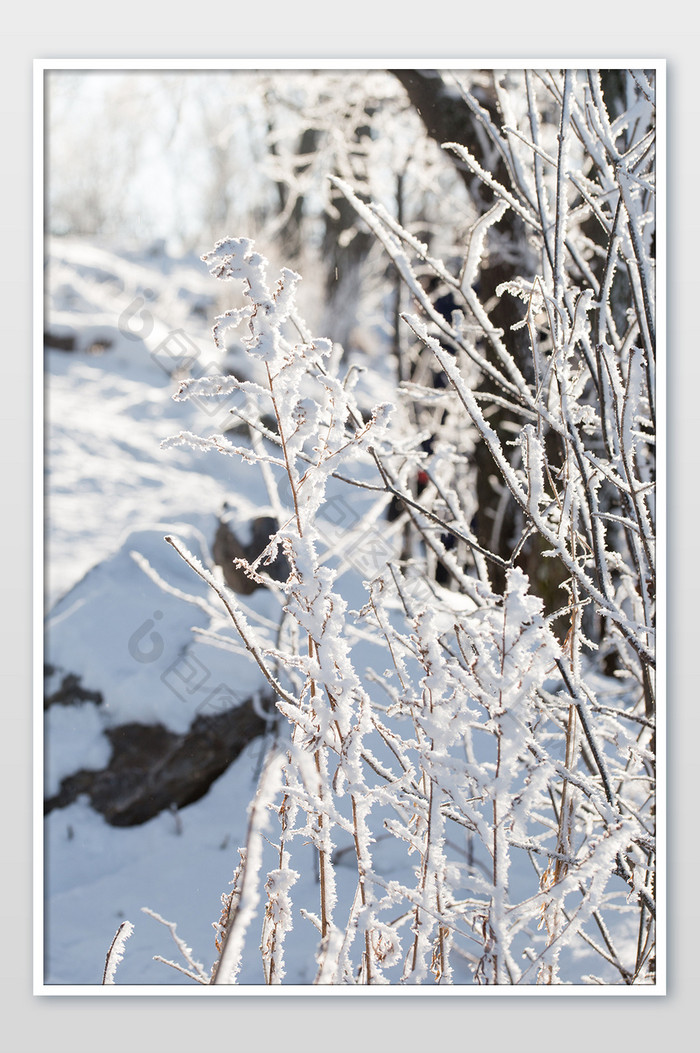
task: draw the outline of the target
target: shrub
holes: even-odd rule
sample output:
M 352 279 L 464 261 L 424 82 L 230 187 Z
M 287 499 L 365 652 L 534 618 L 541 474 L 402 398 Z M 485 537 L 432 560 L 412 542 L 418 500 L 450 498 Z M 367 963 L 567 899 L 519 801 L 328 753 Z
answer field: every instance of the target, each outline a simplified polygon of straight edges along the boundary
M 232 376 L 184 381 L 176 398 L 241 394 L 251 444 L 181 433 L 170 440 L 247 458 L 262 471 L 280 527 L 255 563 L 238 562 L 247 575 L 281 590 L 281 626 L 275 640 L 249 624 L 233 594 L 175 538 L 167 539 L 218 595 L 250 655 L 275 693 L 281 721 L 249 813 L 248 835 L 219 929 L 220 956 L 210 982 L 235 984 L 252 922 L 261 907 L 264 982 L 283 983 L 286 951 L 297 926 L 316 927 L 316 984 L 439 984 L 655 983 L 655 734 L 654 629 L 655 555 L 654 87 L 650 76 L 631 70 L 605 96 L 598 71 L 567 71 L 495 75 L 489 105 L 458 83 L 460 97 L 479 125 L 481 161 L 467 142 L 446 147 L 481 186 L 483 206 L 459 261 L 444 261 L 379 205 L 364 202 L 346 180 L 332 181 L 385 250 L 415 303 L 401 318 L 411 345 L 395 399 L 366 414 L 356 395 L 357 371 L 328 340 L 312 338 L 294 303 L 299 275 L 285 268 L 272 289 L 265 260 L 247 238 L 224 238 L 203 259 L 215 277 L 242 283 L 247 303 L 218 317 L 213 336 L 222 347 L 228 330 L 246 323 L 255 379 Z M 366 530 L 385 546 L 383 563 L 365 574 L 363 604 L 351 610 L 343 571 Z M 294 890 L 309 842 L 318 860 L 318 903 L 297 904 Z M 511 273 L 486 301 L 479 281 L 490 255 L 510 262 Z M 359 510 L 350 529 L 329 536 L 328 501 L 338 499 Z M 264 573 L 281 551 L 291 571 L 278 587 Z M 495 324 L 505 303 L 520 316 L 507 328 Z M 487 508 L 479 499 L 486 477 L 498 500 Z M 450 297 L 450 311 L 436 308 L 438 294 Z

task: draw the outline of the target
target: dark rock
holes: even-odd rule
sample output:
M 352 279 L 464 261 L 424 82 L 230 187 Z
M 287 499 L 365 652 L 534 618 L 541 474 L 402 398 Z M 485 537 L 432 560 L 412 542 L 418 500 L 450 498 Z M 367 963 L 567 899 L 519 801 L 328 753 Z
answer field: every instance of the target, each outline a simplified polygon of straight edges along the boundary
M 76 345 L 75 334 L 71 332 L 61 333 L 46 331 L 44 333 L 44 346 L 48 348 L 69 352 L 75 351 Z
M 278 523 L 273 517 L 263 516 L 255 519 L 252 524 L 252 538 L 249 544 L 243 545 L 224 520 L 220 520 L 212 547 L 212 553 L 215 563 L 222 568 L 226 584 L 238 594 L 248 595 L 261 587 L 261 583 L 250 578 L 241 567 L 235 564 L 233 560 L 243 560 L 253 563 L 268 544 L 271 537 L 278 529 Z M 282 582 L 288 579 L 290 571 L 288 561 L 280 550 L 274 560 L 268 565 L 263 561 L 258 569 L 260 573 L 267 575 L 275 581 Z
M 92 342 L 86 349 L 88 354 L 99 355 L 113 347 L 113 341 L 105 337 L 99 339 Z
M 80 350 L 75 332 L 66 327 L 61 330 L 45 330 L 44 335 L 44 348 L 66 352 L 75 352 Z M 85 344 L 84 349 L 87 354 L 100 355 L 114 346 L 114 340 L 105 333 L 97 335 L 92 340 Z
M 186 732 L 179 735 L 161 724 L 149 725 L 130 723 L 109 729 L 105 732 L 113 749 L 108 767 L 101 771 L 81 770 L 63 779 L 58 793 L 45 801 L 45 813 L 68 806 L 81 795 L 87 795 L 92 806 L 113 826 L 123 827 L 142 824 L 164 810 L 184 807 L 204 796 L 212 784 L 229 766 L 252 740 L 265 732 L 271 722 L 260 715 L 260 709 L 249 700 L 240 706 L 220 713 L 198 716 Z M 274 712 L 273 699 L 263 700 L 264 712 Z
M 45 710 L 54 704 L 67 706 L 90 702 L 101 705 L 104 700 L 101 692 L 94 690 L 89 690 L 82 687 L 81 677 L 71 674 L 65 674 L 58 689 L 50 693 L 45 694 L 44 705 Z M 44 671 L 45 678 L 56 675 L 58 671 L 54 666 L 46 665 Z

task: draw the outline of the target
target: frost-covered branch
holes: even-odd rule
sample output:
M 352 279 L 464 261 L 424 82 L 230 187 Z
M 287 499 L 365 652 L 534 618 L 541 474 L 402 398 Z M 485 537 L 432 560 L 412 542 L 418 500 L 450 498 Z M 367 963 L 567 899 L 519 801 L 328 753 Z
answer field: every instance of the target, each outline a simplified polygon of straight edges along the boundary
M 259 923 L 263 974 L 268 985 L 285 982 L 297 926 L 313 936 L 316 984 L 556 984 L 576 970 L 577 953 L 603 963 L 617 983 L 653 983 L 655 895 L 654 861 L 655 637 L 653 86 L 645 72 L 627 72 L 625 99 L 616 98 L 595 70 L 480 74 L 477 91 L 440 74 L 416 73 L 422 91 L 468 112 L 474 140 L 443 144 L 483 191 L 458 236 L 450 229 L 449 243 L 463 249 L 446 262 L 401 212 L 370 196 L 341 148 L 329 184 L 390 261 L 414 307 L 390 312 L 402 327 L 394 404 L 360 405 L 356 372 L 328 340 L 313 338 L 296 302 L 300 274 L 283 267 L 275 284 L 268 280 L 269 264 L 248 238 L 223 238 L 203 259 L 214 277 L 240 283 L 247 304 L 224 311 L 214 322 L 219 347 L 240 327 L 256 379 L 213 378 L 180 386 L 179 400 L 243 391 L 254 436 L 246 445 L 182 434 L 171 439 L 257 464 L 280 523 L 259 561 L 239 564 L 260 585 L 264 560 L 283 552 L 290 575 L 274 587 L 283 600 L 284 629 L 273 644 L 247 619 L 233 596 L 173 538 L 168 540 L 223 604 L 245 648 L 277 695 L 278 739 L 249 810 L 247 838 L 220 924 L 214 983 L 237 983 L 251 928 Z M 327 508 L 345 480 L 354 524 L 329 538 Z M 318 876 L 315 902 L 301 902 L 302 855 L 310 846 Z M 369 535 L 382 555 L 357 567 L 357 545 Z

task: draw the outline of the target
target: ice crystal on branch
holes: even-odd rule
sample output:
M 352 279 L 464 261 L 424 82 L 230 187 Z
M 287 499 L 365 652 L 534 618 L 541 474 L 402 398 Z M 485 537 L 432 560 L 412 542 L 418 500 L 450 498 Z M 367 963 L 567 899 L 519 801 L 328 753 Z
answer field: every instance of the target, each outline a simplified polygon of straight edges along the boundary
M 272 289 L 266 260 L 247 238 L 224 238 L 203 259 L 216 279 L 241 282 L 247 303 L 216 318 L 214 340 L 245 324 L 247 353 L 263 368 L 254 382 L 221 377 L 183 384 L 177 397 L 222 395 L 238 386 L 259 419 L 273 416 L 245 448 L 184 433 L 172 439 L 257 462 L 281 521 L 265 553 L 285 552 L 290 574 L 280 586 L 280 630 L 274 643 L 246 620 L 233 595 L 171 539 L 196 572 L 215 588 L 248 652 L 275 692 L 281 721 L 249 815 L 247 840 L 237 878 L 237 908 L 227 918 L 215 983 L 236 983 L 248 929 L 263 903 L 261 950 L 266 983 L 283 982 L 298 929 L 315 932 L 314 979 L 323 984 L 556 984 L 582 951 L 599 959 L 614 983 L 646 983 L 654 978 L 654 421 L 653 102 L 642 73 L 627 74 L 631 107 L 611 119 L 596 70 L 501 75 L 479 82 L 480 101 L 469 87 L 415 71 L 401 73 L 408 95 L 458 107 L 474 141 L 447 143 L 478 206 L 459 261 L 445 262 L 386 209 L 337 174 L 331 185 L 374 235 L 413 300 L 413 309 L 398 312 L 397 402 L 363 412 L 356 399 L 353 369 L 341 377 L 331 342 L 311 337 L 294 300 L 300 275 L 285 268 Z M 347 507 L 359 506 L 350 527 L 329 537 L 328 497 L 343 485 Z M 300 902 L 304 852 L 312 850 L 318 877 L 315 902 Z M 385 545 L 374 565 L 357 566 L 359 540 L 368 534 Z M 353 595 L 364 589 L 360 611 L 351 611 L 346 566 L 354 567 Z M 263 581 L 264 559 L 247 569 Z

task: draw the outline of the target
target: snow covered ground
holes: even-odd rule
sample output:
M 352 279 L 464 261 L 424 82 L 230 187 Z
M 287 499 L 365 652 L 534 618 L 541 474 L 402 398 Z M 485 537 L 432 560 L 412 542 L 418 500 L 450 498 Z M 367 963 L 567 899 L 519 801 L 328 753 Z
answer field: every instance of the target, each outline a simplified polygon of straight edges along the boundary
M 261 672 L 231 636 L 231 650 L 215 649 L 194 636 L 192 630 L 225 626 L 186 598 L 210 599 L 210 592 L 163 539 L 173 533 L 205 564 L 223 506 L 239 534 L 256 515 L 270 512 L 267 494 L 255 469 L 241 460 L 181 447 L 161 449 L 162 440 L 184 429 L 201 435 L 218 434 L 231 420 L 228 406 L 219 400 L 172 400 L 184 368 L 195 376 L 218 371 L 221 364 L 209 331 L 216 311 L 216 283 L 198 259 L 173 261 L 159 251 L 137 257 L 83 241 L 59 239 L 48 244 L 45 385 L 45 578 L 47 691 L 54 691 L 66 674 L 80 676 L 83 690 L 102 693 L 103 702 L 86 700 L 75 706 L 52 705 L 45 714 L 45 780 L 47 796 L 57 793 L 61 779 L 82 768 L 99 770 L 109 761 L 110 747 L 103 731 L 124 722 L 159 723 L 176 732 L 184 732 L 198 713 L 216 712 L 253 694 L 261 685 Z M 217 956 L 213 930 L 236 865 L 265 743 L 254 741 L 203 798 L 179 812 L 165 812 L 138 827 L 113 828 L 82 798 L 45 819 L 45 984 L 50 985 L 99 985 L 108 947 L 122 919 L 136 926 L 117 974 L 116 984 L 191 985 L 193 981 L 152 958 L 157 954 L 181 960 L 166 928 L 141 911 L 144 906 L 173 922 L 207 972 Z M 279 600 L 264 589 L 243 600 L 251 620 L 274 629 Z M 300 879 L 297 898 L 317 910 L 317 874 L 311 853 L 307 872 Z M 314 954 L 299 953 L 286 982 L 309 983 Z M 263 982 L 255 946 L 239 979 L 248 985 Z M 328 522 L 329 544 L 349 508 L 331 503 Z M 145 571 L 144 561 L 177 592 L 166 595 Z M 348 567 L 347 590 L 360 596 L 358 568 Z M 313 948 L 317 933 L 309 923 L 295 937 Z M 372 395 L 376 400 L 382 379 L 374 375 Z

